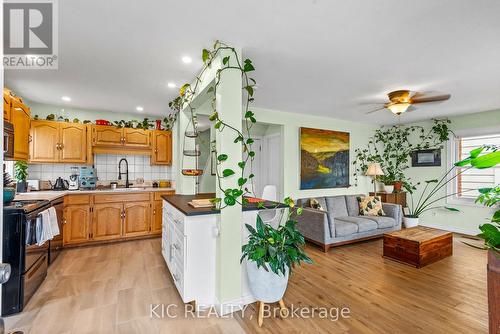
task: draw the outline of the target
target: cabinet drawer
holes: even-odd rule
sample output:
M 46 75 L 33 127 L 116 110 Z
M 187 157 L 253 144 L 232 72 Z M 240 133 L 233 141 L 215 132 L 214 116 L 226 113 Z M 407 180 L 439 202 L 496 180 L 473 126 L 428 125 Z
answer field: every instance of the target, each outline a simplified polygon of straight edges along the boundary
M 171 237 L 172 239 L 172 251 L 173 257 L 176 262 L 181 265 L 182 270 L 185 262 L 184 260 L 185 254 L 185 237 L 184 235 L 180 235 L 176 232 L 175 231 Z
M 182 269 L 182 265 L 178 264 L 175 260 L 172 263 L 172 277 L 180 295 L 183 301 L 186 302 L 184 299 L 185 299 L 184 285 L 184 274 Z
M 64 197 L 64 205 L 73 205 L 86 204 L 90 204 L 90 195 L 69 195 Z
M 185 226 L 183 218 L 176 217 L 175 215 L 170 212 L 167 211 L 166 214 L 167 219 L 178 232 L 179 233 L 183 235 L 185 230 L 184 226 Z
M 102 203 L 123 202 L 132 202 L 130 201 L 138 202 L 149 201 L 149 193 L 145 192 L 141 193 L 125 194 L 102 194 L 94 195 L 94 203 Z
M 170 195 L 175 194 L 175 191 L 160 192 L 158 191 L 159 192 L 154 192 L 154 200 L 163 200 L 161 196 L 166 195 Z

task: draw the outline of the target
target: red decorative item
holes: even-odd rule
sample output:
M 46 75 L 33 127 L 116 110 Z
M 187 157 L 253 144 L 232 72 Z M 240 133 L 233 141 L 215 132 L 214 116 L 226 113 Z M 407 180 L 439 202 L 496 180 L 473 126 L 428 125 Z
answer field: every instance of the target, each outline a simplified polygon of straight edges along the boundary
M 108 120 L 98 119 L 100 120 L 96 120 L 95 123 L 97 125 L 111 125 L 111 122 L 107 121 Z
M 162 124 L 161 126 L 162 121 L 160 120 L 156 120 L 156 130 L 162 130 Z

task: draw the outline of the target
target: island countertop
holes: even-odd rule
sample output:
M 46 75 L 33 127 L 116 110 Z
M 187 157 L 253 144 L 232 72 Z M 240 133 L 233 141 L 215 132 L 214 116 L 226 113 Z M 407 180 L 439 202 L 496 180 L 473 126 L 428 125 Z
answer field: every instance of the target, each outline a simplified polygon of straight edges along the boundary
M 187 216 L 203 215 L 212 214 L 217 214 L 221 211 L 213 208 L 195 208 L 187 203 L 195 199 L 208 199 L 216 197 L 215 193 L 202 193 L 194 195 L 164 195 L 161 197 L 173 206 Z M 286 208 L 287 206 L 282 203 L 273 202 L 269 201 L 265 201 L 264 206 L 271 209 L 278 208 Z M 257 203 L 248 203 L 243 206 L 242 211 L 261 210 Z

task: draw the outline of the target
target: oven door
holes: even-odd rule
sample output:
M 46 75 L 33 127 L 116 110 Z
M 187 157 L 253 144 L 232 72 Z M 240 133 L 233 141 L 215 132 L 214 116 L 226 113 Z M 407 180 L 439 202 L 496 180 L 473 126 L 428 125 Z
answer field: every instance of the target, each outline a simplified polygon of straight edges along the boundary
M 46 242 L 40 246 L 37 245 L 36 237 L 37 223 L 37 216 L 33 215 L 32 217 L 27 217 L 26 223 L 25 246 L 25 250 L 24 263 L 22 269 L 22 273 L 27 273 L 43 255 L 46 259 L 46 261 L 48 256 L 49 242 Z

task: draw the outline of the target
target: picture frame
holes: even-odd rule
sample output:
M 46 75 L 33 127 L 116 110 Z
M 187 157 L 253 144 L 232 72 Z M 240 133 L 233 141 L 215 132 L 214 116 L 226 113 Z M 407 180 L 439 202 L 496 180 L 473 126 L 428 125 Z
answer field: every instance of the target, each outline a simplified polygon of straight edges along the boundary
M 411 153 L 412 163 L 412 167 L 432 167 L 441 166 L 441 149 L 427 149 L 423 150 L 416 150 Z

